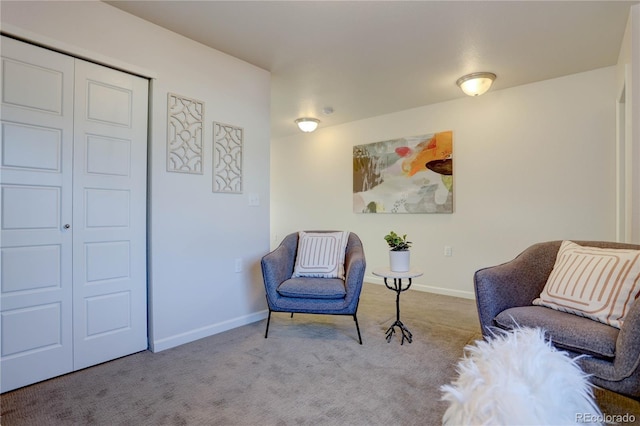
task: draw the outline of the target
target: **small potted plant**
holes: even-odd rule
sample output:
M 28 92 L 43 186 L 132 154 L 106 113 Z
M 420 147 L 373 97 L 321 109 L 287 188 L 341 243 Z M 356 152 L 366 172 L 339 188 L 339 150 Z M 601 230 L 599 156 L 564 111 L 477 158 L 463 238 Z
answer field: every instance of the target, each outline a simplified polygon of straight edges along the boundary
M 410 253 L 409 249 L 412 243 L 413 242 L 407 241 L 407 235 L 405 234 L 401 237 L 396 232 L 392 231 L 384 237 L 384 238 L 390 248 L 389 254 L 390 262 L 390 268 L 392 272 L 408 272 L 410 269 Z

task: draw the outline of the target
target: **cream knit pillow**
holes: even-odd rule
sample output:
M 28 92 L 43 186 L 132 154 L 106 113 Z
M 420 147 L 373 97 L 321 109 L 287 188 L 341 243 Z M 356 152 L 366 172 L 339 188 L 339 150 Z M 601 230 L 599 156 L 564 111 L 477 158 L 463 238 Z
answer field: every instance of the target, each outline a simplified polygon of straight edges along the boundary
M 344 278 L 344 263 L 346 247 L 349 235 L 349 231 L 334 232 L 312 233 L 300 231 L 296 259 L 292 277 Z
M 590 318 L 615 327 L 620 328 L 631 305 L 640 293 L 640 250 L 585 247 L 569 241 L 563 241 L 557 255 L 554 267 L 540 296 L 533 301 L 533 305 L 539 305 Z

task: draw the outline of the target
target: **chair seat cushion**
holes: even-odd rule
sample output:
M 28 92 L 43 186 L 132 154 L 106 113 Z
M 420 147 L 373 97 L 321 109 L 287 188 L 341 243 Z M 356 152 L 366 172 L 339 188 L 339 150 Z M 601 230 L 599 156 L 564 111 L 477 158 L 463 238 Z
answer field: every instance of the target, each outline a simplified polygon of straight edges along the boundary
M 345 299 L 346 293 L 344 281 L 338 278 L 315 278 L 299 277 L 289 279 L 281 283 L 277 289 L 277 291 L 281 296 L 286 297 L 312 299 Z
M 518 327 L 539 327 L 545 330 L 552 342 L 556 347 L 580 354 L 585 354 L 608 360 L 615 358 L 617 337 L 619 333 L 619 329 L 590 319 L 540 306 L 525 306 L 506 309 L 495 317 L 494 323 L 497 327 L 508 330 Z

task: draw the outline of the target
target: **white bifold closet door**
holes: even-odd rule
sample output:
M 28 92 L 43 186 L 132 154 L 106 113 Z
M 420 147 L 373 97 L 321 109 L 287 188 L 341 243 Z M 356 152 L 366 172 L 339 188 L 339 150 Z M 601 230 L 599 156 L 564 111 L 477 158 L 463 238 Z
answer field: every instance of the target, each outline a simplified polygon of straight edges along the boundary
M 0 387 L 3 392 L 146 349 L 147 345 L 146 216 L 146 171 L 148 83 L 145 79 L 14 40 L 2 36 L 1 96 L 2 102 L 1 119 L 0 208 L 1 214 Z

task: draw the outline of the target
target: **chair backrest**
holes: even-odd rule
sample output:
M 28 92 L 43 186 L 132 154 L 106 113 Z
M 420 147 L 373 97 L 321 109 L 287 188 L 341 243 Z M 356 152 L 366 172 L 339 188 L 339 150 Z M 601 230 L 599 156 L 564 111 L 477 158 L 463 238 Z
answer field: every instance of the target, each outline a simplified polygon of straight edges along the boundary
M 293 271 L 297 251 L 299 238 L 299 234 L 297 231 L 286 236 L 279 245 L 286 249 L 290 260 L 290 269 L 292 273 Z M 350 231 L 346 248 L 345 263 L 347 262 L 347 258 L 354 246 L 358 246 L 362 247 L 362 243 L 358 236 Z M 321 233 L 340 232 L 333 230 L 306 230 L 303 232 L 314 233 Z
M 299 233 L 295 232 L 287 235 L 282 241 L 279 245 L 284 245 L 287 249 L 291 250 L 294 257 L 297 251 L 298 240 L 299 238 Z M 356 234 L 352 232 L 349 233 L 349 238 L 347 243 L 346 250 L 348 252 L 351 246 L 355 244 L 362 246 L 362 242 Z M 314 233 L 321 233 L 340 232 L 333 230 L 306 230 L 303 232 Z
M 494 317 L 508 307 L 530 305 L 534 299 L 538 297 L 554 267 L 558 251 L 562 243 L 560 240 L 536 243 L 527 248 L 512 260 L 500 265 L 492 266 L 478 270 L 474 275 L 474 287 L 480 322 L 483 333 L 487 333 Z M 603 248 L 640 249 L 640 245 L 614 242 L 581 240 L 570 240 L 580 245 Z M 518 283 L 518 286 L 510 286 L 509 283 Z M 508 288 L 508 291 L 499 290 L 499 288 Z
M 530 264 L 535 264 L 538 272 L 544 276 L 545 280 L 550 274 L 555 263 L 558 251 L 562 243 L 562 239 L 534 244 L 519 254 L 516 258 L 526 256 Z M 640 250 L 640 245 L 626 243 L 602 241 L 576 240 L 570 240 L 577 244 L 583 246 L 602 248 L 625 249 L 629 249 Z

